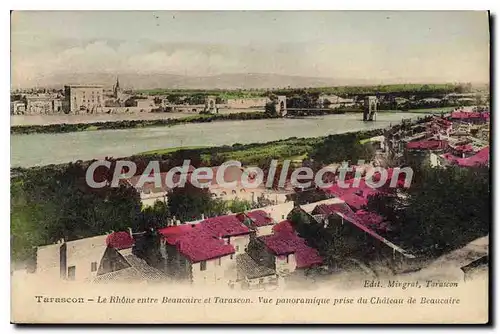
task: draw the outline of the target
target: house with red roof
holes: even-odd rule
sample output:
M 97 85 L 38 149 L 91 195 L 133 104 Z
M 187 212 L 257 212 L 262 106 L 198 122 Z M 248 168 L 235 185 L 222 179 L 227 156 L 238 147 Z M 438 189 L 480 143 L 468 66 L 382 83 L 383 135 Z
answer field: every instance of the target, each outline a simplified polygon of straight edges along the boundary
M 461 167 L 467 167 L 486 166 L 489 164 L 490 152 L 490 148 L 488 146 L 478 151 L 476 154 L 466 158 L 461 158 L 454 155 L 450 153 L 446 153 L 441 156 L 444 159 L 451 165 L 457 165 Z
M 145 261 L 132 254 L 131 250 L 134 244 L 134 240 L 129 232 L 122 231 L 109 234 L 69 241 L 62 240 L 57 243 L 38 247 L 36 257 L 36 274 L 47 279 L 99 283 L 114 282 L 118 281 L 127 282 L 134 281 L 138 282 L 163 281 L 167 278 L 161 271 L 148 265 Z
M 317 250 L 307 245 L 306 241 L 297 235 L 293 229 L 292 225 L 287 220 L 275 225 L 273 234 L 268 235 L 252 239 L 249 245 L 248 254 L 260 264 L 273 269 L 280 276 L 286 276 L 298 270 L 302 270 L 322 265 L 323 261 Z
M 178 280 L 186 280 L 194 284 L 218 284 L 227 285 L 231 278 L 234 280 L 236 264 L 235 259 L 235 249 L 232 245 L 228 244 L 222 239 L 212 234 L 211 231 L 201 224 L 187 224 L 168 227 L 158 230 L 162 238 L 160 250 L 165 260 L 165 266 L 164 271 L 172 278 Z
M 406 144 L 405 159 L 411 164 L 416 164 L 418 163 L 428 165 L 434 167 L 441 166 L 441 160 L 438 155 L 442 154 L 449 146 L 448 141 L 444 140 L 429 138 L 431 139 L 427 139 L 418 141 L 411 141 Z
M 133 237 L 129 231 L 120 231 L 118 232 L 114 232 L 110 234 L 106 237 L 106 242 L 107 246 L 115 249 L 123 255 L 127 255 L 132 254 L 132 249 L 135 243 L 135 241 Z
M 236 255 L 244 254 L 250 239 L 251 229 L 240 221 L 236 214 L 209 218 L 195 224 L 186 224 L 168 227 L 158 230 L 161 236 L 161 244 L 160 251 L 165 261 L 165 271 L 175 278 L 182 279 L 187 279 L 194 283 L 225 284 L 236 279 Z
M 366 240 L 366 246 L 372 248 L 365 251 L 371 254 L 378 252 L 395 257 L 398 256 L 399 261 L 416 258 L 414 256 L 390 241 L 383 236 L 388 230 L 388 225 L 383 218 L 375 213 L 362 210 L 351 210 L 350 206 L 343 206 L 335 204 L 333 205 L 320 205 L 313 210 L 313 214 L 321 214 L 326 228 L 332 221 L 337 222 L 342 229 L 344 233 L 353 233 L 358 235 Z M 328 218 L 333 216 L 341 219 L 334 220 Z
M 236 254 L 243 254 L 250 240 L 250 235 L 252 231 L 240 221 L 236 215 L 232 215 L 228 215 L 209 218 L 200 223 L 207 232 L 223 240 L 225 243 L 233 246 L 235 250 Z
M 451 114 L 450 119 L 453 121 L 459 121 L 464 122 L 473 123 L 475 124 L 488 122 L 490 118 L 490 113 L 488 112 L 472 111 L 453 111 Z

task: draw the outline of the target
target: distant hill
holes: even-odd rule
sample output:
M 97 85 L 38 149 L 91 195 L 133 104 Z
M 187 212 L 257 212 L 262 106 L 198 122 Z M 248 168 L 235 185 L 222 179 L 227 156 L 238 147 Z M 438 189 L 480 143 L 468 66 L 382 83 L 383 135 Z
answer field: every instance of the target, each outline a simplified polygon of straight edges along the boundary
M 292 87 L 290 88 L 311 87 L 339 86 L 346 85 L 356 85 L 379 84 L 360 79 L 350 79 L 328 78 L 293 76 L 274 74 L 225 74 L 214 76 L 202 76 L 198 77 L 167 74 L 123 74 L 119 74 L 120 85 L 124 88 L 142 89 L 165 88 L 188 89 L 246 89 L 255 88 L 259 89 Z M 116 79 L 116 74 L 106 73 L 86 73 L 84 74 L 63 74 L 43 77 L 38 82 L 38 87 L 57 88 L 61 88 L 66 84 L 101 84 L 110 88 L 115 83 Z

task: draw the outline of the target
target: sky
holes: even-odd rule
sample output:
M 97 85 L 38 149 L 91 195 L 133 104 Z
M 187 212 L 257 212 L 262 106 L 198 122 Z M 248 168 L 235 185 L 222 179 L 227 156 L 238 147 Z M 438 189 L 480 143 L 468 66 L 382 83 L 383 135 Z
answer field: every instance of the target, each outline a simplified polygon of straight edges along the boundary
M 388 83 L 403 82 L 464 82 L 489 83 L 489 26 L 487 12 L 459 11 L 428 12 L 416 11 L 310 11 L 306 12 L 280 11 L 178 11 L 69 11 L 16 11 L 11 13 L 11 78 L 13 87 L 31 86 L 43 77 L 71 73 L 157 73 L 199 76 L 240 73 L 270 73 L 299 76 L 359 79 Z

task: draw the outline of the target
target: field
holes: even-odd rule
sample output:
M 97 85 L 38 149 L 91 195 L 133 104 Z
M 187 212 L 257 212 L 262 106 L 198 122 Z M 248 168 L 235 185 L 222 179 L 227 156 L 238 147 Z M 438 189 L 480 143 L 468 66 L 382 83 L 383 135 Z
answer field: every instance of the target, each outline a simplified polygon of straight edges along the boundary
M 151 157 L 157 155 L 168 155 L 182 150 L 185 154 L 193 153 L 198 153 L 204 164 L 211 165 L 215 165 L 220 164 L 219 161 L 225 161 L 236 160 L 246 165 L 257 164 L 262 161 L 270 159 L 301 161 L 307 157 L 307 153 L 311 151 L 322 139 L 320 138 L 291 138 L 283 140 L 261 144 L 249 144 L 247 145 L 235 144 L 231 146 L 219 147 L 176 147 L 144 152 L 136 155 L 137 156 Z
M 376 94 L 398 94 L 407 95 L 407 94 L 432 96 L 436 94 L 459 93 L 473 89 L 467 85 L 445 83 L 443 84 L 404 84 L 382 85 L 324 87 L 310 88 L 298 88 L 272 89 L 223 90 L 196 90 L 164 89 L 159 88 L 155 89 L 138 90 L 137 93 L 152 95 L 181 95 L 185 96 L 202 95 L 213 95 L 222 99 L 237 98 L 245 98 L 264 97 L 272 94 L 279 95 L 289 95 L 298 92 L 303 92 L 315 94 L 332 94 L 342 96 L 346 96 Z

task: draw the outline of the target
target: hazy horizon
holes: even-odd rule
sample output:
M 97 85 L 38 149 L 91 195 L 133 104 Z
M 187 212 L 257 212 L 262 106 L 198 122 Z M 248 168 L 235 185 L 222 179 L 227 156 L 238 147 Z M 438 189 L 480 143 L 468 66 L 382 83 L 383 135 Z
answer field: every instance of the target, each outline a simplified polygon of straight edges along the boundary
M 348 82 L 365 84 L 461 82 L 489 83 L 489 24 L 487 11 L 454 11 L 432 12 L 410 11 L 244 11 L 60 11 L 13 11 L 11 15 L 11 88 L 21 88 L 47 84 L 60 78 L 97 73 L 103 76 L 133 74 L 145 77 L 149 75 L 177 75 L 185 77 L 202 77 L 236 75 L 236 82 L 249 73 L 324 79 L 324 83 Z

